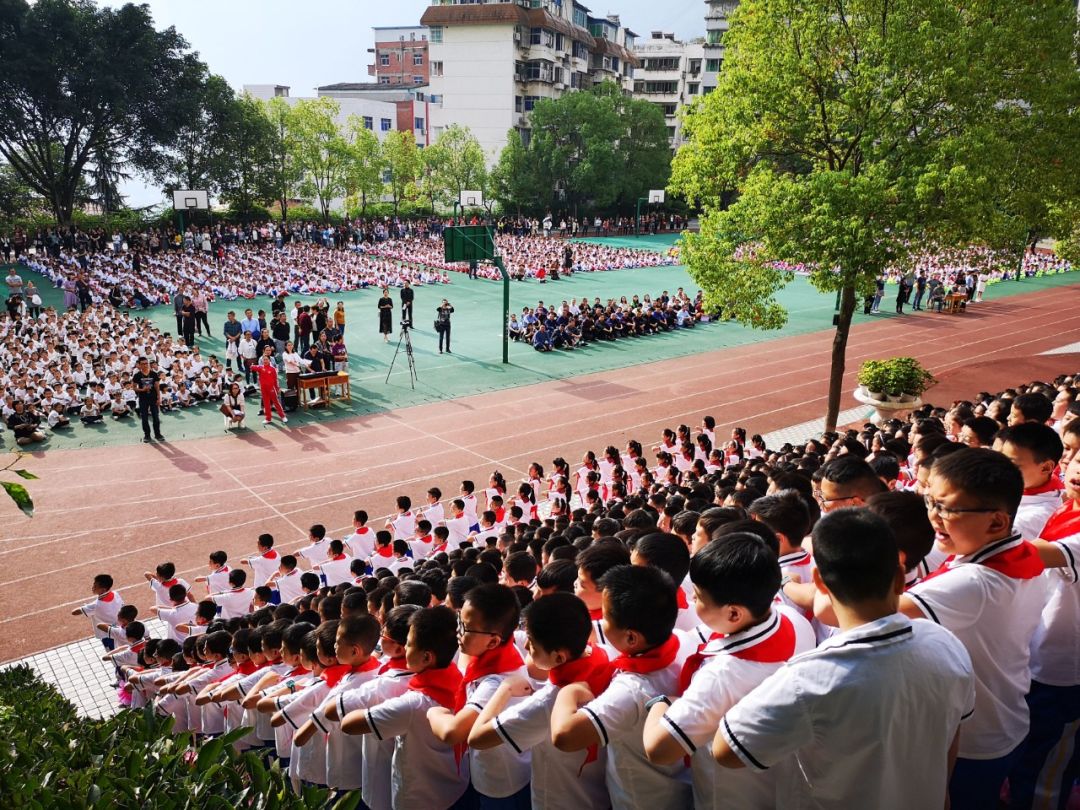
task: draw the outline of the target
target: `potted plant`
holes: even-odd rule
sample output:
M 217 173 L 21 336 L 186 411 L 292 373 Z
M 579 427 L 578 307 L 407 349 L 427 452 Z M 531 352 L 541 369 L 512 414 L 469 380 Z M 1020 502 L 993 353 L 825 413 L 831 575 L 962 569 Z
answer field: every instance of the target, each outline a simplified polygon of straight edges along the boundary
M 896 401 L 906 402 L 913 401 L 921 396 L 936 381 L 932 374 L 922 366 L 917 359 L 910 357 L 899 357 L 888 360 L 888 381 L 886 387 L 887 393 L 897 397 Z
M 874 400 L 883 401 L 886 389 L 890 381 L 887 364 L 891 361 L 879 360 L 867 360 L 862 365 L 858 373 L 858 381 L 865 391 L 867 396 Z

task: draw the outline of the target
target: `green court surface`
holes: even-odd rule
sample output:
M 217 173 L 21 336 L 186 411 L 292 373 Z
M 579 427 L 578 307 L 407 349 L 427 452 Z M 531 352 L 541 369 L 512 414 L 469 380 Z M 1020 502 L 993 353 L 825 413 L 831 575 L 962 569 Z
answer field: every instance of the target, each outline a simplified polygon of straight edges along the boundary
M 403 345 L 387 381 L 387 375 L 398 345 L 398 333 L 386 344 L 377 329 L 376 288 L 328 296 L 330 302 L 345 301 L 347 312 L 346 342 L 349 349 L 352 403 L 336 402 L 329 408 L 290 415 L 290 426 L 452 399 L 479 393 L 622 368 L 830 328 L 836 296 L 817 292 L 804 277 L 797 277 L 778 297 L 789 313 L 789 323 L 780 331 L 760 332 L 731 323 L 702 324 L 692 329 L 542 354 L 526 345 L 510 342 L 509 365 L 501 364 L 502 282 L 469 279 L 463 274 L 451 274 L 452 284 L 417 288 L 412 339 L 418 379 L 412 389 Z M 579 274 L 553 282 L 511 282 L 511 313 L 542 300 L 549 305 L 580 297 L 607 299 L 673 291 L 681 286 L 692 296 L 697 290 L 683 266 Z M 134 443 L 142 438 L 138 419 L 114 422 L 108 418 L 103 425 L 86 427 L 76 422 L 66 434 L 54 434 L 34 450 Z M 214 403 L 162 415 L 163 432 L 171 440 L 223 435 L 222 419 Z M 230 308 L 241 317 L 246 306 L 269 309 L 269 299 L 213 302 L 209 311 L 214 336 L 196 339 L 204 354 L 223 354 L 221 326 Z M 1080 275 L 1072 273 L 988 286 L 987 299 L 1080 283 Z M 455 308 L 452 323 L 452 354 L 439 354 L 437 335 L 432 327 L 436 309 L 444 295 Z M 35 280 L 46 306 L 61 306 L 63 294 L 37 275 L 22 268 L 23 280 Z M 172 307 L 158 307 L 145 313 L 164 331 L 176 332 Z M 892 313 L 895 287 L 888 288 L 879 318 L 896 317 Z M 646 238 L 654 249 L 666 249 L 674 240 L 674 234 Z M 257 430 L 263 429 L 253 411 L 248 422 Z M 636 244 L 634 237 L 606 241 Z M 869 319 L 858 310 L 856 324 Z M 10 433 L 4 433 L 5 445 L 10 443 Z M 390 291 L 397 303 L 398 290 Z

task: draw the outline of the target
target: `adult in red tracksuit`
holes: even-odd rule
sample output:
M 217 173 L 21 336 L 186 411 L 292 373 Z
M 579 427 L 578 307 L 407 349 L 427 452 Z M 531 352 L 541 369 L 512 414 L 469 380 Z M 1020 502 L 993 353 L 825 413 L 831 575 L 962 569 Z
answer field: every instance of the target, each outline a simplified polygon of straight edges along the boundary
M 283 421 L 287 424 L 288 420 L 281 403 L 279 394 L 278 373 L 269 356 L 264 355 L 260 363 L 252 367 L 253 371 L 257 373 L 262 397 L 262 408 L 266 425 L 271 423 L 273 410 L 275 407 Z

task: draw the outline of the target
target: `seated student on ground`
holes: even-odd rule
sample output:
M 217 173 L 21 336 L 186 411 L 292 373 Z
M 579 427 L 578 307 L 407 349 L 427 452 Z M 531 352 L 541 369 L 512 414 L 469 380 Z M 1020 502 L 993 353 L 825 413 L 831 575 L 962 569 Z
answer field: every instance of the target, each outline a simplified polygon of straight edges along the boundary
M 469 786 L 469 760 L 459 751 L 435 738 L 427 717 L 429 709 L 438 706 L 451 711 L 455 705 L 458 692 L 462 685 L 462 675 L 452 662 L 457 651 L 457 617 L 451 608 L 440 606 L 418 610 L 412 615 L 405 650 L 406 665 L 414 674 L 405 693 L 364 709 L 352 711 L 342 719 L 342 730 L 351 734 L 374 734 L 379 740 L 397 738 L 392 764 L 391 794 L 394 810 L 447 810 L 459 800 Z
M 695 808 L 719 807 L 774 808 L 779 780 L 775 772 L 743 774 L 725 773 L 712 756 L 711 743 L 723 715 L 742 698 L 794 656 L 814 649 L 816 636 L 808 621 L 797 613 L 773 603 L 782 576 L 774 552 L 759 536 L 737 531 L 714 540 L 690 561 L 696 611 L 713 635 L 683 666 L 678 691 L 653 704 L 645 723 L 644 739 L 646 756 L 655 764 L 672 765 L 690 756 Z
M 1057 473 L 1057 467 L 1064 449 L 1061 437 L 1048 425 L 1035 422 L 1026 422 L 1002 429 L 995 438 L 993 448 L 1002 453 L 1015 464 L 1023 476 L 1024 490 L 1012 529 L 1026 539 L 1038 538 L 1047 520 L 1061 505 L 1061 497 L 1064 486 Z
M 609 802 L 605 779 L 606 751 L 588 749 L 584 752 L 565 753 L 556 749 L 551 741 L 551 711 L 560 688 L 576 682 L 585 682 L 594 695 L 601 695 L 610 682 L 613 672 L 608 656 L 599 648 L 588 645 L 591 626 L 588 610 L 580 600 L 569 593 L 557 593 L 533 602 L 525 609 L 526 645 L 533 667 L 547 672 L 548 683 L 534 692 L 532 684 L 526 677 L 516 676 L 505 677 L 476 720 L 468 740 L 471 751 L 502 747 L 531 754 L 531 806 L 540 810 L 570 807 L 590 808 L 607 806 Z
M 1023 477 L 1015 465 L 1004 456 L 989 449 L 964 448 L 935 461 L 926 495 L 928 513 L 937 533 L 937 547 L 952 555 L 939 570 L 912 587 L 901 599 L 900 611 L 913 618 L 926 618 L 952 631 L 968 649 L 976 676 L 976 713 L 961 729 L 957 763 L 950 782 L 949 796 L 953 810 L 993 806 L 1017 750 L 1028 731 L 1028 710 L 1024 697 L 1029 687 L 1029 641 L 1037 628 L 1048 591 L 1038 551 L 1011 528 L 1023 491 Z
M 679 639 L 673 633 L 677 610 L 674 584 L 666 574 L 652 567 L 621 565 L 611 569 L 600 579 L 605 637 L 618 652 L 612 663 L 616 674 L 603 694 L 595 697 L 587 684 L 577 683 L 561 688 L 552 710 L 551 731 L 554 746 L 564 752 L 583 751 L 593 745 L 608 748 L 606 772 L 608 789 L 614 810 L 630 810 L 644 807 L 691 808 L 693 804 L 689 774 L 681 761 L 674 765 L 654 765 L 646 759 L 643 738 L 646 704 L 657 695 L 676 694 L 683 661 L 679 660 Z
M 775 806 L 784 807 L 810 803 L 823 808 L 851 808 L 873 795 L 883 807 L 945 807 L 950 764 L 961 722 L 974 710 L 974 679 L 969 656 L 954 636 L 929 622 L 914 622 L 896 611 L 905 576 L 889 525 L 866 509 L 843 508 L 823 517 L 813 531 L 816 567 L 813 581 L 834 610 L 841 632 L 782 666 L 726 713 L 715 736 L 712 753 L 723 767 L 765 771 L 787 763 L 791 777 L 780 784 Z

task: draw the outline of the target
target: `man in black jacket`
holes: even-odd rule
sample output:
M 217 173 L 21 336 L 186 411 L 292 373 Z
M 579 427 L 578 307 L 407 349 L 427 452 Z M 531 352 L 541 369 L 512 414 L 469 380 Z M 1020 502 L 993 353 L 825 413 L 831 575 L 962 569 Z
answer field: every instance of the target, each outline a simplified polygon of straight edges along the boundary
M 400 292 L 400 297 L 402 308 L 402 320 L 411 325 L 413 321 L 413 311 L 414 291 L 411 287 L 410 282 L 406 280 Z

